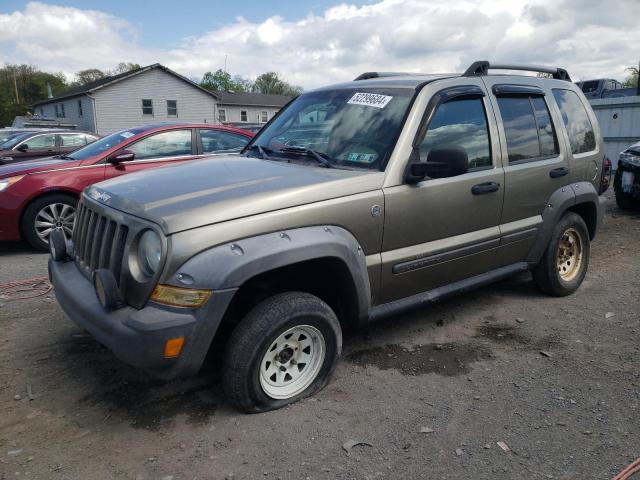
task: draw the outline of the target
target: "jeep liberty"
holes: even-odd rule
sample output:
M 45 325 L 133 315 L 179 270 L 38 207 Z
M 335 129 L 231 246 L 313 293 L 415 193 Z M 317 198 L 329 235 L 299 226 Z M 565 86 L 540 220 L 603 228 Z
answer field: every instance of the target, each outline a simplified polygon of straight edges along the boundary
M 294 99 L 253 138 L 239 156 L 225 155 L 113 179 L 87 188 L 82 196 L 71 242 L 65 242 L 63 234 L 51 234 L 49 270 L 57 299 L 67 315 L 123 361 L 166 379 L 197 373 L 211 348 L 222 349 L 222 381 L 227 398 L 242 412 L 259 412 L 278 408 L 315 393 L 327 383 L 341 354 L 343 329 L 363 325 L 530 269 L 538 289 L 555 297 L 573 293 L 583 281 L 589 264 L 590 246 L 603 216 L 603 144 L 597 121 L 582 92 L 561 68 L 490 64 L 484 60 L 471 65 L 464 74 L 434 75 L 368 72 L 350 82 L 310 91 Z M 489 74 L 490 69 L 535 71 L 549 74 L 549 78 Z

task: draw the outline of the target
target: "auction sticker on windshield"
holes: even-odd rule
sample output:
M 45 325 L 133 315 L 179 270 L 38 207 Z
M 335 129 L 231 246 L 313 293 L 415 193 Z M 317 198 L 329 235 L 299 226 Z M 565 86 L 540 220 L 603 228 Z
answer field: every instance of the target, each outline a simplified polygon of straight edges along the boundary
M 351 104 L 367 106 L 378 108 L 383 108 L 390 102 L 393 97 L 385 95 L 379 94 L 356 92 L 347 103 Z

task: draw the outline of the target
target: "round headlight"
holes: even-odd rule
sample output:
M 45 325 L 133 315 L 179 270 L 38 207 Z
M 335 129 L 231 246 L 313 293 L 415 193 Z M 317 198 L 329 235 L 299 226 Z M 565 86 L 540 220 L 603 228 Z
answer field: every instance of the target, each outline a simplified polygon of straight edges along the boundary
M 151 276 L 157 272 L 160 264 L 162 249 L 160 237 L 153 230 L 147 230 L 140 238 L 138 250 L 138 255 L 140 264 L 145 274 Z

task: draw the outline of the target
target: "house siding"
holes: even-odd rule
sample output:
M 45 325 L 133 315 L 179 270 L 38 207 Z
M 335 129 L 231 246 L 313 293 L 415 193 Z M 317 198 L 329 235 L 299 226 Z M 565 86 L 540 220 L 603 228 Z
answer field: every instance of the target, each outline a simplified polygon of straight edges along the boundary
M 60 112 L 60 105 L 64 103 L 64 109 L 65 115 L 63 118 L 68 122 L 76 124 L 78 130 L 83 130 L 91 132 L 96 132 L 94 121 L 93 101 L 88 95 L 83 95 L 74 97 L 35 107 L 33 112 L 49 118 L 56 118 L 56 104 Z M 82 117 L 79 113 L 78 102 L 80 101 L 82 105 Z
M 140 74 L 94 91 L 93 95 L 96 101 L 98 134 L 105 135 L 123 129 L 143 124 L 170 121 L 201 123 L 217 123 L 216 106 L 216 101 L 214 97 L 198 89 L 184 81 L 160 69 L 153 69 Z M 168 117 L 166 100 L 177 100 L 178 116 Z M 153 115 L 142 115 L 142 99 L 151 99 L 153 103 Z
M 243 106 L 235 105 L 219 104 L 218 109 L 224 109 L 226 113 L 226 119 L 224 123 L 231 123 L 242 122 L 241 117 L 241 110 L 247 110 L 247 119 L 246 123 L 261 123 L 260 118 L 260 113 L 263 111 L 268 111 L 268 121 L 279 111 L 280 107 L 264 106 L 265 107 L 255 106 Z

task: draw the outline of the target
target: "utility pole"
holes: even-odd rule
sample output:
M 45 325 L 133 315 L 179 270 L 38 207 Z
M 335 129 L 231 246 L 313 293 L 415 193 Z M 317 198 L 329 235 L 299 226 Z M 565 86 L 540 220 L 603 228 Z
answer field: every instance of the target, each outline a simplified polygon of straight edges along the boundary
M 224 71 L 226 74 L 227 70 L 227 56 L 229 55 L 225 54 L 224 65 Z
M 14 86 L 16 102 L 16 105 L 20 105 L 19 98 L 17 83 L 17 80 L 15 70 L 13 73 Z
M 638 64 L 637 78 L 636 81 L 637 86 L 636 87 L 636 95 L 640 96 L 640 61 Z

